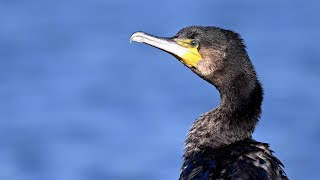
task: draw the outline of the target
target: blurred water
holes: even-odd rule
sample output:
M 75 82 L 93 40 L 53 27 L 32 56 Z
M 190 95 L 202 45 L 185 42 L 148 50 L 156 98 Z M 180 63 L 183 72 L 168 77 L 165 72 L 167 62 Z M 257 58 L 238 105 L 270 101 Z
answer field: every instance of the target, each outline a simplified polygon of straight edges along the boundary
M 216 90 L 180 64 L 171 56 L 148 46 L 137 44 L 129 44 L 129 37 L 135 31 L 142 30 L 159 36 L 172 36 L 181 28 L 190 25 L 213 25 L 235 30 L 242 34 L 248 47 L 248 51 L 265 89 L 265 98 L 262 118 L 254 135 L 257 140 L 270 143 L 276 155 L 285 164 L 287 175 L 293 179 L 318 179 L 320 156 L 319 152 L 320 120 L 319 102 L 320 98 L 319 70 L 320 64 L 320 26 L 319 15 L 320 1 L 270 1 L 266 2 L 246 1 L 237 2 L 227 0 L 213 1 L 157 1 L 91 0 L 48 1 L 32 0 L 28 1 L 2 0 L 0 4 L 0 121 L 0 178 L 8 180 L 99 180 L 178 179 L 184 138 L 192 122 L 202 113 L 215 107 L 219 101 L 219 96 Z

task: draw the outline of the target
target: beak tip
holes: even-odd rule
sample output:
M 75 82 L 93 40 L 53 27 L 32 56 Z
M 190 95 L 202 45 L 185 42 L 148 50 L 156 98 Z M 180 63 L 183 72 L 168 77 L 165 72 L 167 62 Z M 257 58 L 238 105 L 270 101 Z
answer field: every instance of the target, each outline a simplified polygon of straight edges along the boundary
M 130 38 L 130 44 L 132 41 L 139 42 L 143 42 L 143 35 L 145 35 L 145 33 L 140 31 L 133 33 Z

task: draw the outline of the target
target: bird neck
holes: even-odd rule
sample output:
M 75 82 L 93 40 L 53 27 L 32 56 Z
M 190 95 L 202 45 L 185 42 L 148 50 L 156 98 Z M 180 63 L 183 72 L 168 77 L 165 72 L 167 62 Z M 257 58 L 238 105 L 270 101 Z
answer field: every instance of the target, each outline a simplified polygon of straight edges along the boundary
M 185 153 L 185 157 L 191 156 L 202 150 L 207 148 L 214 149 L 246 139 L 251 138 L 261 112 L 261 105 L 263 97 L 263 91 L 259 82 L 255 77 L 255 81 L 239 81 L 239 79 L 224 85 L 223 87 L 215 87 L 219 90 L 221 99 L 220 104 L 217 108 L 206 113 L 199 118 L 193 123 L 186 140 Z

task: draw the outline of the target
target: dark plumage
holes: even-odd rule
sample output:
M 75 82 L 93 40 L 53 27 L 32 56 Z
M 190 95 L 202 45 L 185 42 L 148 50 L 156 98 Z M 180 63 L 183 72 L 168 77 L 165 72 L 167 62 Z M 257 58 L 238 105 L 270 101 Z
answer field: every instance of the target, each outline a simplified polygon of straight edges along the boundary
M 204 114 L 194 122 L 186 139 L 185 146 L 184 162 L 181 171 L 180 180 L 232 179 L 287 179 L 283 169 L 283 165 L 277 158 L 273 156 L 268 144 L 258 142 L 252 139 L 252 135 L 261 113 L 261 105 L 263 98 L 263 90 L 250 60 L 245 49 L 245 45 L 239 35 L 229 30 L 226 30 L 215 27 L 209 27 L 191 26 L 181 30 L 174 37 L 165 39 L 139 32 L 132 36 L 132 40 L 146 43 L 168 52 L 172 54 L 195 73 L 208 82 L 216 87 L 220 94 L 221 101 L 218 107 Z M 178 49 L 175 44 L 178 44 Z M 187 52 L 189 56 L 185 55 Z
M 201 147 L 201 151 L 190 156 L 185 157 L 179 180 L 195 180 L 218 179 L 257 179 L 261 180 L 274 179 L 287 179 L 281 167 L 282 163 L 272 155 L 272 151 L 268 150 L 268 144 L 257 142 L 251 139 L 246 139 L 235 143 L 217 148 Z

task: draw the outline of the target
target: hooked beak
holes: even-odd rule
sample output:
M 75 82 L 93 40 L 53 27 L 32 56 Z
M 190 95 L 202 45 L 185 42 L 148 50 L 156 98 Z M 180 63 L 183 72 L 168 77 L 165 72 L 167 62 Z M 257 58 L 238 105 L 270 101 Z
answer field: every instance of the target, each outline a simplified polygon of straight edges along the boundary
M 202 59 L 201 55 L 199 54 L 198 49 L 197 47 L 191 47 L 190 45 L 191 39 L 166 38 L 157 37 L 143 32 L 136 32 L 130 37 L 130 42 L 134 41 L 147 44 L 162 50 L 171 54 L 174 56 L 184 64 L 189 67 L 196 67 L 198 61 Z

